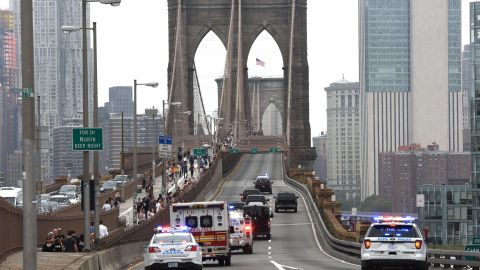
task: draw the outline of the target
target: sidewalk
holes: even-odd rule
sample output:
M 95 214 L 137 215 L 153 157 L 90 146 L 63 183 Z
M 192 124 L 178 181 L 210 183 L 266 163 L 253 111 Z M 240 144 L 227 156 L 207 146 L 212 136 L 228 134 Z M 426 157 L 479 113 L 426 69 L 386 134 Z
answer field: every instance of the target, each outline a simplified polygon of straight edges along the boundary
M 132 226 L 133 222 L 133 215 L 132 211 L 133 201 L 133 196 L 128 199 L 124 202 L 120 203 L 120 212 L 119 216 L 126 216 L 126 226 Z M 153 189 L 153 193 L 155 200 L 161 192 L 162 186 L 162 175 L 156 177 L 154 182 Z M 181 177 L 176 177 L 175 182 L 176 180 L 177 186 L 170 182 L 167 182 L 167 186 L 168 192 L 174 193 L 177 187 L 182 187 L 185 181 L 182 175 Z M 195 168 L 194 173 L 194 178 L 198 178 L 198 169 L 197 160 L 195 160 L 194 167 Z M 147 196 L 147 194 L 143 188 L 142 192 L 137 194 L 137 200 Z

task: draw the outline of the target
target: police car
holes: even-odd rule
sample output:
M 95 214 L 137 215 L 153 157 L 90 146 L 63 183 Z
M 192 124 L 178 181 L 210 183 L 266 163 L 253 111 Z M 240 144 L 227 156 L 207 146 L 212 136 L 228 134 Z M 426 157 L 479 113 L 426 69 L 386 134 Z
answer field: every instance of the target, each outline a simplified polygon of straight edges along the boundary
M 155 233 L 145 251 L 144 258 L 145 269 L 202 269 L 202 253 L 201 249 L 190 232 L 188 227 L 175 228 L 163 227 L 159 227 L 155 229 Z
M 365 236 L 361 249 L 361 270 L 374 269 L 375 267 L 390 266 L 399 266 L 403 267 L 410 266 L 414 269 L 423 270 L 428 270 L 427 257 L 427 247 L 421 233 L 416 224 L 413 224 L 413 218 L 409 217 L 377 217 L 368 230 Z

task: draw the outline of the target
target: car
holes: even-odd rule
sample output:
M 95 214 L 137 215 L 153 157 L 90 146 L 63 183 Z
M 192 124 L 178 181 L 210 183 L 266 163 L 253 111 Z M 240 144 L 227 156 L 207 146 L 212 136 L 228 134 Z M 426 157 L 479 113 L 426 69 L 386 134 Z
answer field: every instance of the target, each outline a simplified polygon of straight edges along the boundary
M 230 201 L 228 204 L 228 210 L 231 211 L 238 210 L 242 210 L 244 205 L 245 205 L 245 202 L 237 201 Z
M 270 208 L 267 206 L 250 205 L 246 205 L 243 209 L 244 214 L 251 218 L 252 223 L 253 227 L 253 238 L 257 238 L 260 236 L 264 236 L 267 240 L 271 240 L 271 218 L 273 218 L 273 213 L 270 212 Z
M 117 190 L 117 186 L 116 181 L 112 180 L 111 180 L 104 182 L 104 183 L 100 189 L 100 192 L 103 193 L 114 190 Z
M 188 227 L 171 228 L 167 227 L 157 227 L 155 233 L 146 247 L 144 255 L 144 263 L 145 269 L 189 269 L 194 269 L 199 270 L 203 268 L 202 263 L 202 250 L 195 240 Z
M 50 201 L 50 200 L 48 201 L 44 204 L 48 204 L 50 209 L 51 209 L 51 212 L 54 212 L 60 209 L 61 209 L 61 207 L 58 202 L 54 201 Z
M 419 229 L 411 217 L 377 217 L 368 230 L 362 242 L 361 251 L 361 270 L 373 269 L 378 266 L 399 266 L 403 267 L 412 266 L 419 270 L 428 270 L 427 257 L 427 245 Z
M 274 195 L 275 201 L 275 212 L 278 213 L 280 209 L 281 210 L 293 210 L 296 214 L 297 210 L 297 202 L 298 196 L 297 196 L 292 192 L 279 192 L 276 197 Z
M 247 216 L 245 216 L 242 210 L 229 210 L 229 228 L 230 232 L 229 236 L 230 246 L 230 250 L 237 250 L 241 249 L 245 254 L 253 254 L 253 239 L 252 230 L 253 228 L 251 218 Z
M 255 188 L 260 190 L 260 192 L 266 192 L 270 194 L 272 194 L 272 185 L 273 181 L 267 176 L 257 176 L 256 180 L 254 182 Z
M 51 195 L 47 193 L 43 193 L 45 194 L 36 195 L 39 196 L 40 202 L 42 203 L 46 203 L 49 199 L 51 196 Z
M 241 198 L 241 201 L 244 202 L 245 202 L 246 199 L 248 195 L 256 195 L 261 194 L 260 190 L 256 189 L 246 189 L 240 194 Z
M 126 175 L 118 175 L 112 180 L 116 182 L 116 186 L 118 187 L 122 187 L 123 186 L 127 183 L 128 179 L 128 176 Z
M 269 200 L 270 199 L 266 199 L 265 196 L 261 195 L 248 195 L 246 200 L 245 203 L 247 205 L 258 205 L 260 206 L 267 205 Z
M 37 213 L 40 214 L 44 214 L 52 212 L 52 208 L 50 204 L 46 203 L 39 203 L 41 204 L 37 204 Z
M 75 185 L 62 185 L 60 188 L 59 192 L 57 193 L 59 194 L 72 193 L 70 192 L 76 193 L 77 191 L 77 186 Z
M 62 206 L 62 208 L 70 205 L 71 203 L 67 195 L 63 194 L 57 194 L 59 195 L 54 195 L 50 197 L 49 201 L 53 201 L 58 203 L 61 208 Z
M 65 193 L 65 196 L 66 194 L 71 204 L 75 204 L 80 202 L 80 199 L 77 193 L 71 192 L 67 192 L 69 193 Z

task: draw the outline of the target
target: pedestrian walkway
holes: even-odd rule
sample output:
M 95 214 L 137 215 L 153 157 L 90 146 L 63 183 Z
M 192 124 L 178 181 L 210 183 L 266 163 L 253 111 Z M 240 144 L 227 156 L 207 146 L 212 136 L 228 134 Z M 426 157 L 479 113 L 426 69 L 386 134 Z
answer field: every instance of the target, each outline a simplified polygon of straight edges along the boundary
M 126 226 L 132 226 L 133 222 L 133 209 L 132 207 L 134 203 L 133 200 L 133 196 L 121 203 L 120 204 L 120 217 L 124 216 L 126 219 Z M 186 179 L 182 176 L 179 177 L 176 177 L 175 182 L 176 180 L 176 185 L 172 182 L 167 181 L 167 189 L 169 193 L 175 193 L 178 187 L 182 187 Z M 155 200 L 162 191 L 162 175 L 156 177 L 154 181 L 153 189 L 153 193 Z M 194 178 L 198 178 L 199 172 L 197 162 L 195 159 L 194 168 L 195 168 L 194 173 Z M 137 200 L 147 196 L 148 195 L 144 188 L 141 193 L 137 194 Z M 189 172 L 187 177 L 189 179 Z M 167 179 L 168 177 L 166 174 L 165 176 Z

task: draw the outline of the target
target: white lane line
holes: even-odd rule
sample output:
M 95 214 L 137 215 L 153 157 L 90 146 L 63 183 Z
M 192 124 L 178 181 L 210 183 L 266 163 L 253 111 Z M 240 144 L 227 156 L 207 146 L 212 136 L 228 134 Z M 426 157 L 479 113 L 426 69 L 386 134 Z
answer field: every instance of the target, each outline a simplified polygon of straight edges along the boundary
M 279 270 L 283 270 L 290 269 L 299 270 L 303 270 L 303 269 L 295 267 L 293 267 L 282 265 L 274 261 L 269 261 Z
M 292 224 L 288 223 L 290 224 L 271 224 L 272 227 L 283 226 L 294 226 L 307 225 L 311 225 L 311 223 L 296 223 Z
M 270 251 L 272 249 L 270 245 L 268 248 Z
M 303 195 L 301 192 L 298 192 L 293 188 L 287 185 L 287 187 L 296 192 L 300 195 L 303 201 L 306 208 L 306 211 L 310 220 L 312 229 L 316 243 L 321 252 L 332 259 L 345 264 L 353 266 L 358 266 L 360 265 L 350 263 L 337 258 L 327 253 L 320 244 L 318 238 L 314 225 L 313 220 L 310 213 L 309 208 Z M 282 168 L 282 180 L 284 183 L 284 171 Z M 282 160 L 282 166 L 284 165 L 283 162 L 283 157 Z
M 270 255 L 273 253 L 269 252 L 266 254 Z
M 272 256 L 268 256 L 268 259 L 272 259 Z
M 270 243 L 273 241 L 271 239 L 267 241 Z
M 252 165 L 250 170 L 246 177 L 244 178 L 243 183 L 244 188 L 246 185 L 247 177 L 248 179 L 251 173 L 252 173 L 253 169 L 254 168 L 256 163 L 257 155 L 255 155 L 253 165 Z

